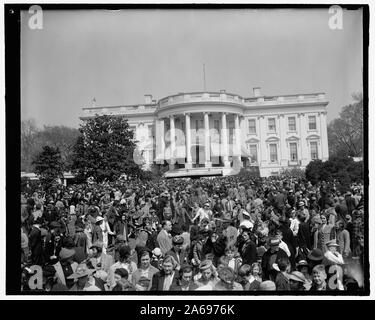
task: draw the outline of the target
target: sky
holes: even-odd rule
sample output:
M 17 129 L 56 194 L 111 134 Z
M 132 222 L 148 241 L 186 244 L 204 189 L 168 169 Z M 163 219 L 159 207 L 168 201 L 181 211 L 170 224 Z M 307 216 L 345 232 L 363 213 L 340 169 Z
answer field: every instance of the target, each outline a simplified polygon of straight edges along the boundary
M 260 86 L 264 95 L 275 95 L 325 92 L 329 101 L 327 118 L 328 122 L 337 117 L 342 107 L 352 102 L 352 93 L 362 91 L 363 46 L 362 37 L 362 12 L 358 10 L 343 11 L 343 29 L 330 30 L 328 20 L 332 16 L 327 9 L 270 9 L 180 10 L 150 9 L 113 11 L 101 10 L 43 10 L 43 29 L 30 29 L 28 22 L 32 14 L 24 11 L 21 20 L 21 120 L 34 119 L 38 125 L 62 125 L 78 128 L 83 107 L 89 107 L 94 96 L 98 106 L 144 104 L 144 94 L 152 94 L 154 100 L 181 92 L 203 91 L 203 64 L 205 64 L 207 91 L 217 91 L 221 89 L 247 97 L 253 96 L 252 88 Z

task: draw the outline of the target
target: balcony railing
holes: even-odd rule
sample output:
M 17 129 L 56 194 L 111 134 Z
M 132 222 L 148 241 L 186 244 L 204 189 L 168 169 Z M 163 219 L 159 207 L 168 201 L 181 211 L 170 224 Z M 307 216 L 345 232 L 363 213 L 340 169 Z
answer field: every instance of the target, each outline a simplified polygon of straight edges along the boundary
M 206 92 L 200 92 L 198 93 L 190 93 L 174 95 L 161 99 L 158 104 L 159 108 L 161 108 L 176 104 L 184 103 L 203 102 L 201 101 L 208 102 L 226 102 L 243 104 L 244 100 L 241 96 L 233 94 L 228 93 Z
M 92 116 L 96 114 L 102 115 L 103 114 L 111 115 L 115 115 L 143 113 L 147 113 L 155 111 L 156 107 L 155 105 L 133 105 L 129 106 L 125 106 L 107 107 L 99 107 L 87 108 L 83 108 L 83 116 Z
M 315 93 L 313 94 L 305 94 L 287 95 L 273 96 L 269 96 L 245 98 L 244 101 L 245 104 L 250 106 L 253 105 L 266 104 L 264 105 L 277 104 L 299 103 L 304 102 L 318 102 L 327 100 L 324 93 Z

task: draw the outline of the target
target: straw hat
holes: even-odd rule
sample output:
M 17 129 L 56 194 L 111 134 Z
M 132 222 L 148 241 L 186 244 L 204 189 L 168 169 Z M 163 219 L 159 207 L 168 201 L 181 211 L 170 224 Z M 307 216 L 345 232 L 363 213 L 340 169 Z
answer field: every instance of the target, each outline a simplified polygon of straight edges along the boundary
M 334 239 L 332 240 L 331 240 L 327 242 L 326 241 L 326 246 L 329 247 L 333 246 L 337 247 L 341 247 L 336 243 L 336 240 Z
M 89 269 L 86 264 L 80 264 L 79 266 L 78 264 L 76 271 L 71 275 L 66 278 L 69 279 L 76 279 L 87 276 L 91 275 L 94 271 L 95 273 L 95 269 Z
M 287 278 L 290 280 L 292 280 L 304 283 L 306 282 L 306 278 L 305 277 L 301 272 L 297 271 L 294 271 L 289 274 L 287 274 Z
M 65 260 L 70 258 L 74 256 L 76 252 L 74 251 L 76 250 L 72 249 L 62 248 L 59 254 L 59 255 L 60 260 Z

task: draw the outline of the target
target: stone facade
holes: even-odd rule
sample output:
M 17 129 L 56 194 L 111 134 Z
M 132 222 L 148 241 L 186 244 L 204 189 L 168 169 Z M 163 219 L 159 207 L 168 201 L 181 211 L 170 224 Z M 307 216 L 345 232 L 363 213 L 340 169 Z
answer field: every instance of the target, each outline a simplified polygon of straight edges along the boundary
M 320 159 L 324 161 L 328 159 L 328 147 L 326 113 L 327 100 L 324 93 L 304 94 L 277 96 L 263 96 L 258 88 L 253 88 L 253 97 L 244 98 L 236 94 L 227 93 L 223 90 L 215 92 L 181 93 L 153 101 L 151 95 L 145 95 L 145 104 L 139 105 L 100 107 L 94 105 L 83 109 L 82 119 L 104 114 L 126 117 L 130 126 L 134 131 L 144 162 L 145 169 L 152 163 L 169 164 L 169 170 L 165 176 L 222 175 L 236 174 L 241 167 L 258 166 L 261 176 L 276 174 L 283 169 L 298 167 L 304 169 L 312 159 Z

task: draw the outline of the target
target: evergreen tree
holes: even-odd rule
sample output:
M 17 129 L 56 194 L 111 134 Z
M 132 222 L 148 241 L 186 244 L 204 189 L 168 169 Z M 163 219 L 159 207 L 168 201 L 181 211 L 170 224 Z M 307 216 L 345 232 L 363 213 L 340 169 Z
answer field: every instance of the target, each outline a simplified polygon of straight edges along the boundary
M 134 158 L 136 151 L 136 142 L 132 131 L 129 127 L 127 120 L 122 117 L 118 117 L 103 115 L 86 120 L 81 125 L 79 130 L 81 134 L 78 138 L 73 150 L 72 170 L 76 175 L 78 179 L 86 179 L 92 176 L 97 182 L 101 182 L 105 180 L 113 181 L 119 178 L 123 173 L 130 177 L 136 178 L 142 176 L 142 171 L 139 164 L 135 163 Z
M 63 162 L 59 148 L 56 148 L 48 146 L 44 146 L 41 152 L 36 155 L 32 163 L 34 170 L 38 177 L 44 189 L 47 190 L 51 187 L 56 183 L 58 179 L 63 177 L 64 166 Z

